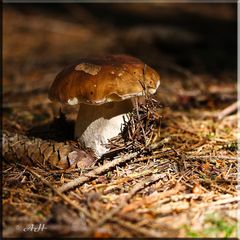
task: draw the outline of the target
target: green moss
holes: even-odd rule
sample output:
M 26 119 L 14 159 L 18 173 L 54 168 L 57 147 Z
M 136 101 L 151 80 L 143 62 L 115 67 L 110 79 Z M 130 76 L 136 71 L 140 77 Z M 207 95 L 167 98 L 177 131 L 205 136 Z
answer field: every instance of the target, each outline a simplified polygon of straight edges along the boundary
M 233 236 L 232 235 L 236 229 L 236 224 L 231 223 L 228 221 L 214 214 L 209 214 L 205 221 L 205 222 L 211 225 L 210 227 L 205 229 L 204 232 L 206 235 L 210 235 L 214 233 L 215 236 L 219 236 L 219 232 L 222 236 L 222 237 L 227 238 L 231 236 Z
M 235 237 L 237 237 L 233 235 L 236 233 L 237 225 L 236 223 L 226 218 L 224 218 L 216 214 L 213 213 L 206 216 L 203 229 L 199 230 L 196 230 L 192 228 L 193 227 L 187 225 L 183 225 L 183 229 L 184 229 L 186 233 L 186 237 L 198 238 L 213 237 L 220 237 L 224 238 Z
M 201 235 L 196 231 L 190 228 L 192 227 L 185 225 L 182 227 L 185 229 L 186 233 L 186 237 L 197 238 L 201 237 Z
M 234 141 L 230 142 L 225 145 L 224 146 L 226 150 L 233 151 L 237 151 L 238 147 L 238 145 L 237 141 Z
M 207 136 L 205 136 L 209 139 L 207 140 L 213 140 L 216 136 L 214 132 L 210 132 L 212 133 L 207 134 Z

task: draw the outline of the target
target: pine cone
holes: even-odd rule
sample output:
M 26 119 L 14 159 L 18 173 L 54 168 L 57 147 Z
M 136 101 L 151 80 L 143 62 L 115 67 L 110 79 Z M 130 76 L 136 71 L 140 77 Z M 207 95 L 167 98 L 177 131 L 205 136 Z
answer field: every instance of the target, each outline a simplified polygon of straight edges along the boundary
M 79 145 L 74 141 L 64 142 L 58 142 L 50 140 L 44 140 L 39 138 L 29 137 L 23 135 L 11 133 L 5 130 L 3 133 L 2 143 L 3 151 L 2 150 L 3 159 L 7 162 L 18 162 L 22 164 L 33 166 L 40 165 L 47 165 L 53 168 L 64 169 L 78 167 L 82 168 L 86 167 L 90 165 L 95 161 L 94 156 L 87 152 L 83 150 L 79 149 Z

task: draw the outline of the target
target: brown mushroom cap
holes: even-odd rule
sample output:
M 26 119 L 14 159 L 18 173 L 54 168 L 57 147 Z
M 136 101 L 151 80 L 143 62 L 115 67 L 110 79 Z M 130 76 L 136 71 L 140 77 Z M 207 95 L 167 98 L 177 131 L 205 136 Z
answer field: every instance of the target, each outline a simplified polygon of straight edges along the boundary
M 94 104 L 102 104 L 106 102 L 119 101 L 136 96 L 140 96 L 144 95 L 144 88 L 151 93 L 154 93 L 160 84 L 160 78 L 157 72 L 138 59 L 127 55 L 111 55 L 103 57 L 81 59 L 78 63 L 67 67 L 57 75 L 51 87 L 50 86 L 49 97 L 51 101 L 58 101 L 62 103 L 67 103 L 74 105 L 79 103 Z

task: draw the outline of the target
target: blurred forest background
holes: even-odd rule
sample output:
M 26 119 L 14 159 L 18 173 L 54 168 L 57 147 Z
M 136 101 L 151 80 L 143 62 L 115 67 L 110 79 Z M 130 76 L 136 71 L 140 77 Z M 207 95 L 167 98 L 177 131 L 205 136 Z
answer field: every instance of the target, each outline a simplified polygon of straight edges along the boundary
M 191 73 L 199 75 L 211 74 L 212 78 L 219 79 L 219 83 L 224 81 L 236 81 L 237 47 L 237 34 L 236 4 L 202 4 L 198 3 L 182 4 L 83 4 L 14 4 L 10 5 L 4 4 L 3 52 L 4 64 L 4 93 L 19 91 L 19 87 L 23 85 L 30 90 L 48 87 L 57 72 L 64 66 L 83 56 L 110 53 L 125 53 L 138 57 L 157 69 L 161 74 L 163 87 L 169 85 L 168 73 L 179 74 L 184 80 Z M 17 78 L 12 77 L 18 71 Z
M 157 70 L 161 77 L 161 84 L 155 98 L 167 108 L 165 125 L 169 126 L 167 120 L 173 118 L 180 126 L 173 134 L 180 134 L 179 129 L 183 130 L 181 134 L 194 134 L 197 139 L 193 144 L 196 156 L 201 153 L 202 149 L 211 155 L 220 153 L 229 157 L 236 157 L 236 131 L 237 121 L 236 114 L 228 117 L 222 121 L 216 121 L 217 114 L 237 100 L 237 3 L 183 3 L 179 4 L 155 3 L 111 3 L 49 4 L 3 4 L 3 129 L 15 134 L 30 135 L 36 137 L 47 139 L 38 128 L 53 121 L 53 109 L 47 96 L 49 87 L 57 73 L 65 66 L 85 56 L 122 53 L 132 55 L 139 58 Z M 120 236 L 124 237 L 141 236 L 201 236 L 236 236 L 236 200 L 228 200 L 230 205 L 223 207 L 218 218 L 207 222 L 188 215 L 189 208 L 181 210 L 172 210 L 167 214 L 157 215 L 151 220 L 143 222 L 142 215 L 136 211 L 135 220 L 127 219 L 140 229 L 145 227 L 145 231 L 134 232 L 134 227 L 106 225 L 93 236 Z M 25 236 L 23 232 L 16 230 L 15 225 L 37 222 L 47 222 L 54 218 L 56 223 L 64 223 L 68 234 L 75 231 L 70 225 L 68 210 L 63 207 L 53 211 L 58 212 L 66 212 L 65 219 L 60 219 L 53 214 L 52 206 L 46 199 L 35 197 L 47 186 L 29 187 L 32 177 L 24 174 L 22 169 L 10 163 L 3 163 L 4 236 Z M 212 168 L 216 170 L 215 174 L 227 173 L 221 187 L 214 185 L 202 185 L 204 194 L 208 191 L 213 194 L 207 201 L 216 201 L 217 197 L 236 199 L 236 161 L 222 162 L 214 168 L 209 167 L 203 171 L 205 178 L 211 181 Z M 172 188 L 172 183 L 176 181 L 186 185 L 186 192 L 192 192 L 196 184 L 190 177 L 183 182 L 182 172 L 166 183 L 166 191 Z M 67 106 L 63 109 L 69 120 L 76 120 L 77 107 Z M 92 183 L 81 194 L 81 199 L 88 198 L 93 188 Z M 194 146 L 199 140 L 203 132 L 208 145 Z M 189 139 L 183 137 L 178 143 L 182 150 L 184 144 L 192 144 Z M 60 236 L 64 234 L 60 229 L 51 229 L 49 237 L 55 230 Z M 92 208 L 97 213 L 101 208 L 106 210 L 105 206 Z M 213 228 L 212 232 L 201 231 L 209 226 Z M 24 192 L 28 192 L 31 201 L 24 198 Z M 157 230 L 163 224 L 167 224 L 161 232 Z M 71 219 L 77 219 L 76 214 L 71 212 Z M 94 197 L 90 200 L 93 205 L 97 201 Z M 41 214 L 33 214 L 35 207 Z M 223 218 L 225 222 L 215 223 Z M 106 197 L 108 193 L 101 193 Z

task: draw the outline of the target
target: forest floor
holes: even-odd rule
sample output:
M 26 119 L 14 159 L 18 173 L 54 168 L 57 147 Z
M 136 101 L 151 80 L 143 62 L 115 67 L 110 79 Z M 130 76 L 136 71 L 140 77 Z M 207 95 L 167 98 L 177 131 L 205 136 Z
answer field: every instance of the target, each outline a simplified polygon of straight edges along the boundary
M 53 236 L 94 237 L 237 237 L 237 207 L 239 199 L 237 192 L 237 111 L 225 115 L 223 111 L 237 101 L 236 47 L 236 6 L 229 4 L 217 4 L 213 7 L 203 4 L 128 4 L 113 5 L 109 4 L 76 5 L 70 4 L 25 6 L 4 4 L 3 15 L 3 129 L 6 133 L 3 140 L 2 184 L 3 214 L 3 237 L 49 237 Z M 62 106 L 66 119 L 64 125 L 58 126 L 59 122 L 54 119 L 54 109 L 48 97 L 48 89 L 56 74 L 66 65 L 83 56 L 103 54 L 107 53 L 126 53 L 140 58 L 159 72 L 161 76 L 161 84 L 154 98 L 163 106 L 156 110 L 161 124 L 152 131 L 157 133 L 157 137 L 151 136 L 151 144 L 146 147 L 142 142 L 143 150 L 132 147 L 130 152 L 122 150 L 116 152 L 113 156 L 105 157 L 85 168 L 55 169 L 47 165 L 25 164 L 25 158 L 31 154 L 31 149 L 25 148 L 25 155 L 8 158 L 8 149 L 3 149 L 11 136 L 11 150 L 16 146 L 24 145 L 26 140 L 33 147 L 34 138 L 48 144 L 53 143 L 76 144 L 72 132 L 78 109 L 74 106 Z M 79 178 L 81 182 L 74 188 L 63 190 L 63 186 Z

